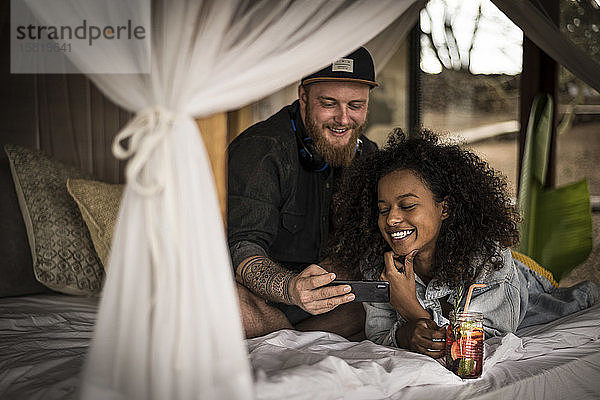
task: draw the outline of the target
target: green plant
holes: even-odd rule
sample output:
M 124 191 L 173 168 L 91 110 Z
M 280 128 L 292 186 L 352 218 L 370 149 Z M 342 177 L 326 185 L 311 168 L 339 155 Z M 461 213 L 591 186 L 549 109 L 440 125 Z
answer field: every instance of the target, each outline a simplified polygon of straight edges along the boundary
M 519 251 L 527 255 L 552 272 L 557 281 L 587 258 L 592 248 L 592 225 L 589 190 L 586 179 L 558 188 L 545 188 L 553 115 L 553 100 L 549 94 L 538 94 L 534 99 L 527 127 L 526 139 L 519 183 L 518 204 L 522 219 L 520 230 L 521 237 Z

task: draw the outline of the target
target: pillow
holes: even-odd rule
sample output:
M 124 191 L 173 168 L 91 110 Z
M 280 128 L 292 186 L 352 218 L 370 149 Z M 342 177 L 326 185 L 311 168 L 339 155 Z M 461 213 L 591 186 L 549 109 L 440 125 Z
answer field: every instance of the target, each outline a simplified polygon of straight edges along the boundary
M 0 157 L 0 275 L 0 297 L 27 295 L 39 293 L 52 292 L 35 279 L 30 249 L 28 244 L 26 228 L 21 214 L 8 160 L 2 153 Z
M 67 190 L 79 207 L 82 216 L 89 230 L 94 247 L 99 258 L 105 270 L 108 264 L 108 261 L 114 228 L 118 219 L 119 207 L 123 192 L 124 185 L 116 184 L 110 184 L 97 181 L 78 179 L 67 179 Z
M 33 261 L 33 268 L 36 279 L 48 288 L 67 294 L 92 296 L 100 293 L 104 276 L 104 271 L 96 254 L 87 228 L 75 203 L 66 190 L 66 178 L 89 178 L 89 175 L 76 168 L 61 163 L 40 152 L 13 145 L 5 145 L 5 150 L 9 158 L 12 175 L 22 215 L 24 220 Z

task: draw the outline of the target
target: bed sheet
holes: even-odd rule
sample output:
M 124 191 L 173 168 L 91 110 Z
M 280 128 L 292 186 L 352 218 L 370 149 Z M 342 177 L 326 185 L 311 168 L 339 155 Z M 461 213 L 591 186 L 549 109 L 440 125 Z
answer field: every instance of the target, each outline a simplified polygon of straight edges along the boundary
M 257 399 L 429 399 L 433 398 L 465 399 L 524 398 L 531 399 L 600 399 L 600 303 L 591 308 L 542 326 L 534 326 L 507 336 L 486 340 L 483 377 L 475 380 L 461 380 L 432 358 L 403 350 L 377 345 L 369 341 L 350 342 L 337 335 L 321 332 L 304 332 L 285 330 L 246 341 L 254 375 L 255 395 Z M 77 399 L 81 371 L 93 333 L 98 300 L 62 295 L 39 295 L 0 299 L 0 399 Z
M 499 338 L 488 339 L 485 344 L 484 372 L 481 378 L 473 380 L 461 380 L 436 361 L 428 357 L 403 350 L 376 345 L 368 341 L 357 343 L 349 342 L 339 336 L 322 332 L 279 331 L 263 337 L 246 341 L 255 374 L 255 389 L 258 399 L 278 399 L 283 397 L 293 399 L 484 399 L 560 399 L 571 398 L 596 400 L 600 398 L 600 303 L 591 308 L 544 325 L 531 327 Z
M 75 399 L 80 385 L 80 375 L 89 344 L 92 338 L 98 299 L 60 295 L 37 295 L 8 298 L 0 298 L 0 399 L 9 400 Z

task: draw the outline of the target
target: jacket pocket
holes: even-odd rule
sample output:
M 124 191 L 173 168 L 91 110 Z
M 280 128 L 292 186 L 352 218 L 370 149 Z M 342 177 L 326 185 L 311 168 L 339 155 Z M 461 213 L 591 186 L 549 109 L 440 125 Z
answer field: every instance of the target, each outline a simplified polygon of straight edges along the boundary
M 301 214 L 289 213 L 282 213 L 281 220 L 282 225 L 284 229 L 293 234 L 297 233 L 303 229 L 304 225 L 305 216 Z

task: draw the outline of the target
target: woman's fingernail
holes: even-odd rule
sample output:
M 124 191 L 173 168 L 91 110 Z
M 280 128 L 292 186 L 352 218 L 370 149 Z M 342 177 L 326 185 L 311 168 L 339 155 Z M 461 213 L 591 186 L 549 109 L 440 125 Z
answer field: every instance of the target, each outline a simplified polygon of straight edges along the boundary
M 343 290 L 345 291 L 343 292 L 350 292 L 351 290 L 351 286 L 347 285 L 348 286 L 345 286 Z
M 415 250 L 413 250 L 410 254 L 412 259 L 413 258 L 417 255 L 417 254 L 419 250 L 417 249 Z
M 346 296 L 347 301 L 353 301 L 355 299 L 355 295 L 354 294 L 350 294 Z
M 336 276 L 335 273 L 331 273 L 330 276 L 331 281 L 335 280 Z

